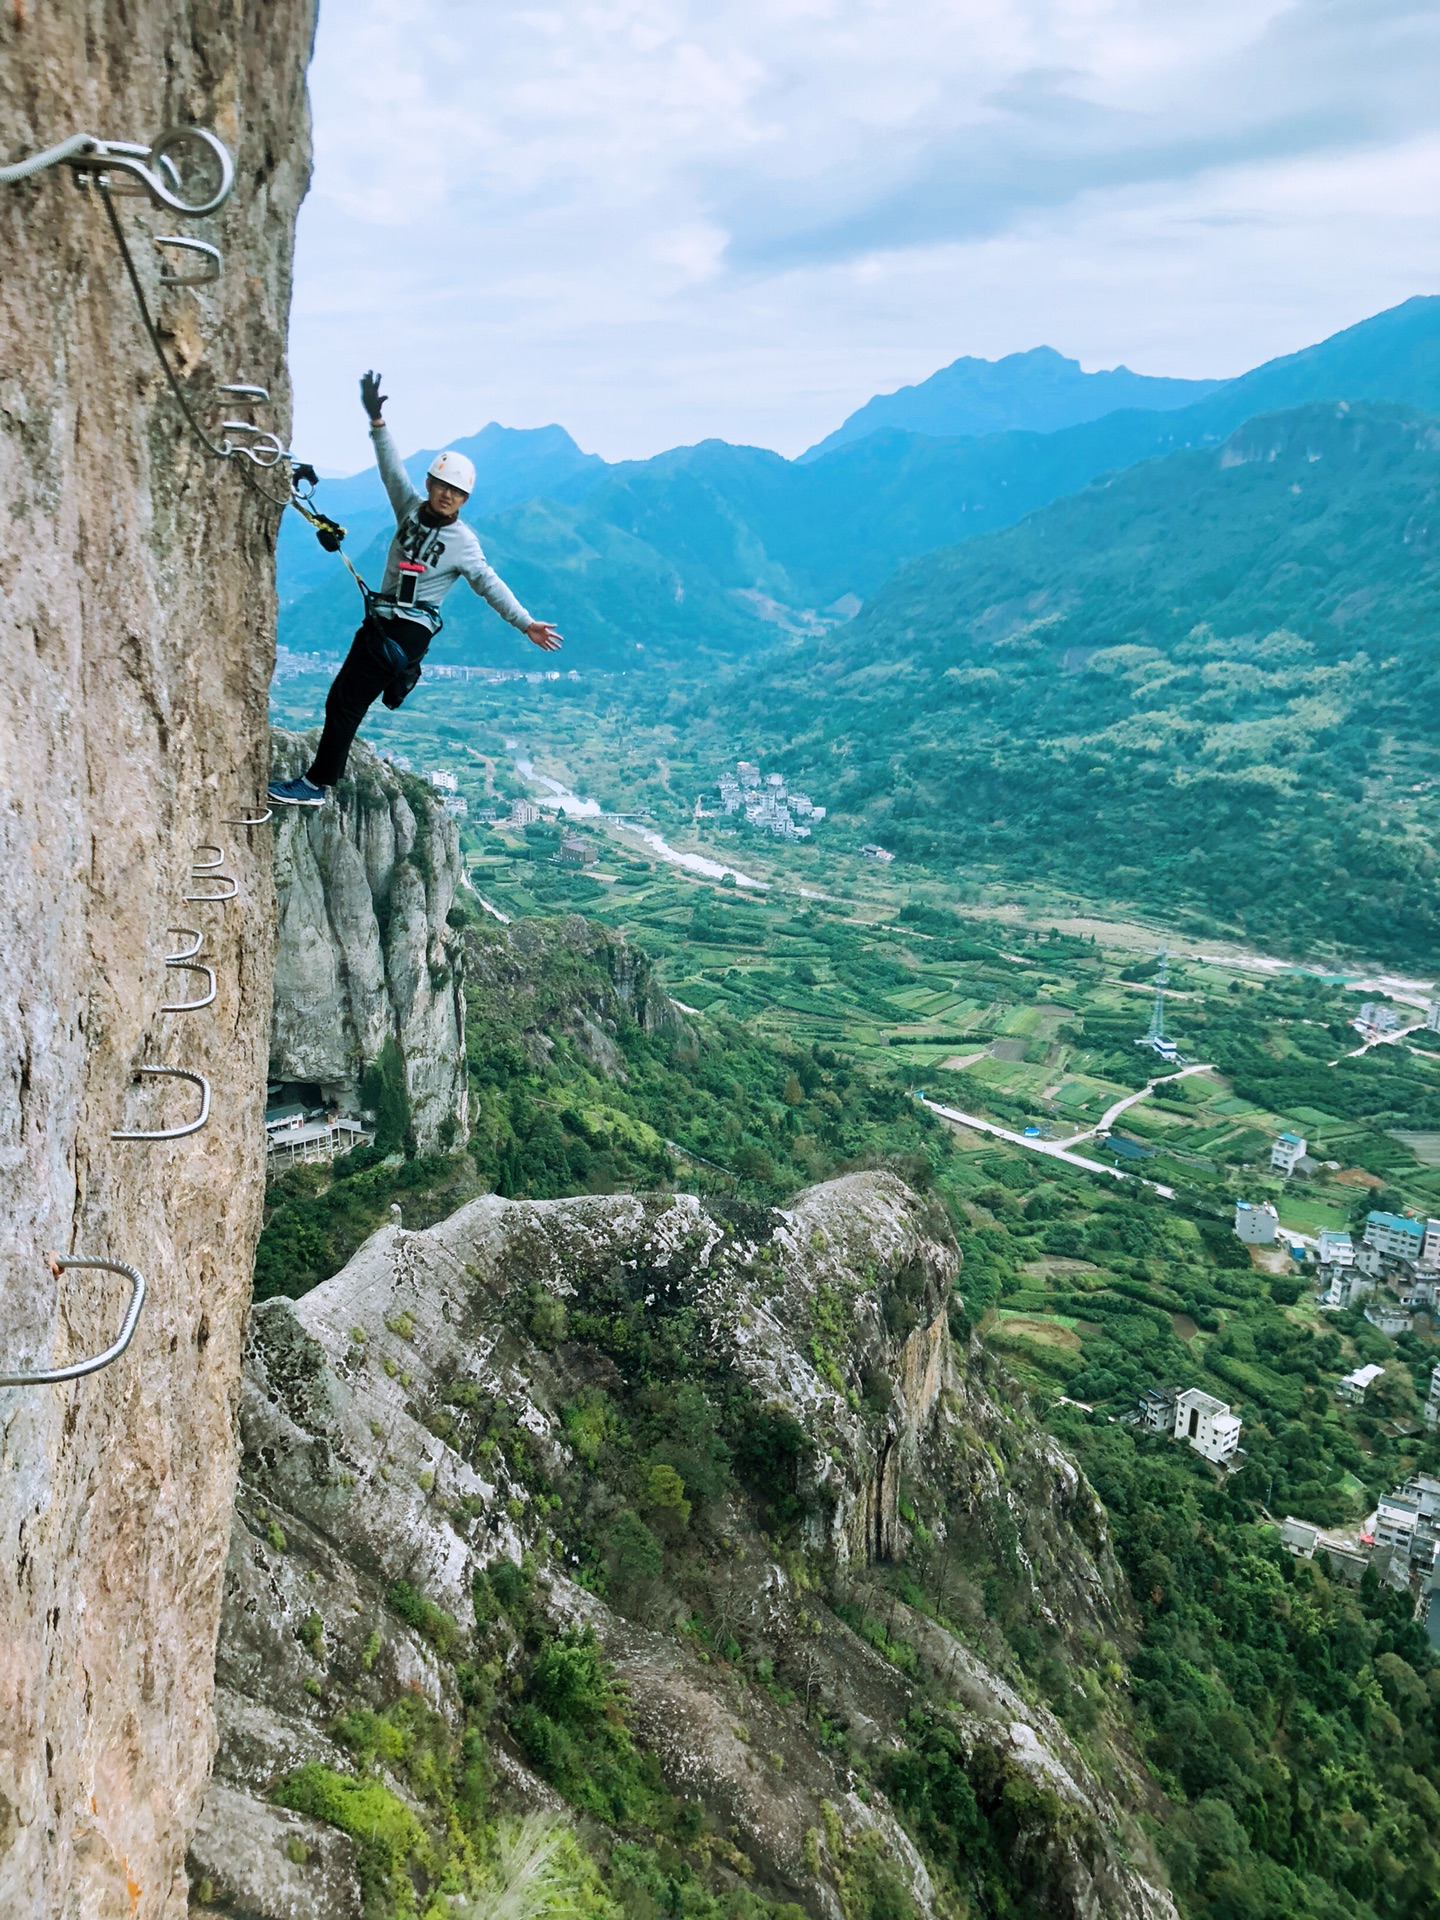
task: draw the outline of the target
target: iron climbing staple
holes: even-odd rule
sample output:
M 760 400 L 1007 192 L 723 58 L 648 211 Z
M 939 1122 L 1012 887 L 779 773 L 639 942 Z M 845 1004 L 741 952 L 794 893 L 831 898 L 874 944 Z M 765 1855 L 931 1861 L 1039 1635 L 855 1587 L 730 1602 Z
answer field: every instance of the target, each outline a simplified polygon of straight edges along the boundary
M 223 903 L 235 898 L 238 892 L 238 885 L 234 877 L 215 873 L 214 879 L 219 883 L 228 887 L 229 891 L 182 895 L 182 902 L 186 904 Z
M 163 1003 L 158 1010 L 164 1013 L 199 1010 L 212 1004 L 216 1000 L 217 988 L 215 971 L 207 964 L 189 959 L 167 959 L 166 967 L 175 967 L 206 976 L 208 980 L 208 990 L 198 999 L 176 1003 Z
M 149 144 L 105 140 L 80 133 L 26 159 L 0 169 L 0 185 L 16 184 L 50 167 L 64 163 L 80 173 L 99 175 L 113 190 L 145 192 L 156 206 L 195 218 L 215 213 L 229 196 L 234 184 L 234 162 L 224 143 L 212 132 L 201 127 L 171 126 Z M 204 179 L 199 200 L 186 196 L 185 176 L 198 160 Z
M 160 1077 L 172 1077 L 188 1081 L 201 1089 L 201 1109 L 197 1118 L 178 1127 L 157 1129 L 113 1129 L 110 1137 L 114 1140 L 148 1142 L 175 1140 L 197 1132 L 208 1122 L 211 1094 L 210 1084 L 204 1076 L 190 1070 L 143 1064 L 136 1070 L 138 1074 Z
M 94 1269 L 112 1272 L 128 1279 L 131 1284 L 131 1295 L 115 1340 L 100 1353 L 60 1368 L 22 1370 L 0 1373 L 0 1387 L 61 1384 L 93 1373 L 109 1365 L 124 1353 L 131 1341 L 146 1294 L 146 1282 L 139 1270 L 127 1263 L 80 1255 L 62 1256 L 53 1253 L 46 1256 L 54 1278 L 58 1279 L 68 1269 Z
M 172 247 L 197 256 L 193 269 L 189 274 L 177 272 L 162 257 L 160 283 L 163 287 L 178 288 L 198 286 L 219 280 L 222 261 L 219 249 L 205 241 L 181 235 L 161 235 L 152 237 L 152 244 L 157 248 Z

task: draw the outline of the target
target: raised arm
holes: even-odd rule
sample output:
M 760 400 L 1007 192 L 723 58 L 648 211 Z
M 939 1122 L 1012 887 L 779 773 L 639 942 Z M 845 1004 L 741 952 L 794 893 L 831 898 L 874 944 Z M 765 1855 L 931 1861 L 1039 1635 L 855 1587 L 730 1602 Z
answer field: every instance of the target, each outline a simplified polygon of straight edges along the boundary
M 361 379 L 361 397 L 368 416 L 380 474 L 398 524 L 413 510 L 421 498 L 408 477 L 383 419 L 382 411 L 386 398 L 379 390 L 379 375 L 368 371 Z

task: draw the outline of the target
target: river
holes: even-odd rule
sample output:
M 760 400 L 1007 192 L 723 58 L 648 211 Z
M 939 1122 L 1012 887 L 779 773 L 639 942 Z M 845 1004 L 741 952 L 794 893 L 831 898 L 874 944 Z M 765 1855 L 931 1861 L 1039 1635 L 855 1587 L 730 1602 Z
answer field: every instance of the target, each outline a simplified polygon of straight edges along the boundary
M 537 773 L 530 759 L 517 756 L 514 761 L 517 772 L 528 782 L 545 790 L 556 809 L 569 817 L 604 820 L 639 839 L 662 860 L 696 874 L 716 880 L 732 876 L 737 886 L 760 891 L 767 890 L 770 883 L 750 875 L 735 867 L 704 855 L 675 848 L 658 831 L 630 820 L 622 815 L 606 813 L 595 799 L 578 795 L 558 781 Z

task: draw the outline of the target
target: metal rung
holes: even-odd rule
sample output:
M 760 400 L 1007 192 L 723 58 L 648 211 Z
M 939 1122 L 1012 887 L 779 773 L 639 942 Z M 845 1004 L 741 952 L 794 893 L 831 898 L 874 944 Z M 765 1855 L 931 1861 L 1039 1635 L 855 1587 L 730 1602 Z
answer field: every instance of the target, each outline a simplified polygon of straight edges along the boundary
M 220 443 L 227 457 L 244 456 L 263 469 L 270 469 L 286 456 L 286 449 L 274 434 L 246 422 L 227 421 L 221 424 L 223 431 L 239 429 L 255 437 L 250 444 L 236 445 L 227 437 Z
M 272 808 L 267 808 L 262 815 L 252 818 L 227 818 L 222 823 L 247 828 L 257 827 L 267 823 L 274 817 Z
M 191 959 L 198 953 L 203 942 L 203 934 L 198 930 L 186 928 L 171 927 L 166 929 L 173 934 L 188 935 L 194 940 L 192 945 L 173 954 L 165 956 L 166 964 L 173 964 Z
M 188 959 L 176 960 L 167 958 L 166 967 L 177 967 L 208 976 L 208 988 L 203 997 L 192 1001 L 162 1004 L 159 1010 L 166 1013 L 201 1009 L 213 1003 L 217 992 L 215 971 L 207 965 Z
M 195 849 L 196 854 L 208 851 L 215 855 L 214 860 L 192 861 L 191 871 L 195 874 L 212 871 L 222 866 L 225 858 L 225 850 L 214 843 L 198 843 Z
M 267 388 L 258 384 L 246 382 L 234 382 L 221 385 L 218 389 L 219 392 L 233 395 L 250 400 L 268 402 L 270 396 Z
M 198 218 L 216 212 L 228 197 L 234 184 L 234 163 L 225 145 L 209 129 L 189 126 L 169 127 L 149 146 L 123 141 L 90 140 L 85 150 L 64 155 L 65 163 L 80 172 L 105 174 L 112 190 L 117 179 L 125 182 L 125 189 L 144 191 L 155 205 Z M 203 149 L 216 177 L 200 201 L 188 200 L 173 155 L 181 153 L 186 145 Z
M 159 278 L 162 287 L 173 288 L 193 287 L 214 282 L 220 278 L 222 259 L 219 249 L 208 242 L 180 235 L 152 236 L 152 244 L 158 248 L 171 247 L 184 250 L 199 256 L 196 272 L 188 274 L 175 273 L 163 259 Z
M 146 1293 L 146 1282 L 139 1270 L 127 1263 L 83 1256 L 59 1256 L 53 1253 L 46 1256 L 53 1276 L 57 1279 L 69 1268 L 99 1269 L 121 1275 L 131 1282 L 131 1296 L 115 1341 L 100 1353 L 62 1368 L 0 1373 L 0 1387 L 65 1383 L 100 1370 L 122 1355 L 132 1339 Z
M 196 1119 L 177 1128 L 149 1130 L 112 1130 L 111 1139 L 127 1141 L 166 1141 L 181 1138 L 198 1131 L 208 1122 L 211 1092 L 208 1080 L 202 1075 L 188 1070 L 142 1064 L 137 1070 L 137 1074 L 185 1079 L 201 1089 L 201 1111 Z
M 228 884 L 230 891 L 221 893 L 182 896 L 182 902 L 186 904 L 207 903 L 221 903 L 235 898 L 238 891 L 237 881 L 231 876 L 215 875 L 216 880 Z

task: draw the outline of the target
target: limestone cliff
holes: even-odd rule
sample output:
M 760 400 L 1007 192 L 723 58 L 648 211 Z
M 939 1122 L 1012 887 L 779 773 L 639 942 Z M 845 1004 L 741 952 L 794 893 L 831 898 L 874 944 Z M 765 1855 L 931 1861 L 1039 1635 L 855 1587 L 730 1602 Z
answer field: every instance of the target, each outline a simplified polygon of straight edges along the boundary
M 358 1108 L 361 1078 L 391 1037 L 399 1044 L 417 1143 L 425 1153 L 464 1137 L 466 1116 L 461 948 L 446 920 L 463 876 L 455 824 L 420 780 L 399 774 L 360 741 L 351 751 L 347 778 L 323 810 L 288 810 L 277 831 L 275 872 L 279 917 L 270 1071 L 272 1080 L 314 1087 L 320 1099 Z M 315 738 L 276 732 L 275 763 L 287 777 L 309 763 Z
M 965 1636 L 890 1592 L 877 1612 L 872 1582 L 918 1548 L 947 1542 L 958 1590 L 970 1542 L 1001 1539 L 1029 1609 L 1071 1633 L 1114 1631 L 1123 1603 L 1096 1499 L 1054 1447 L 1003 1409 L 954 1351 L 946 1318 L 958 1260 L 942 1215 L 886 1173 L 833 1180 L 778 1211 L 666 1194 L 515 1203 L 487 1195 L 425 1233 L 383 1228 L 340 1273 L 297 1302 L 271 1300 L 255 1312 L 242 1409 L 243 1463 L 219 1654 L 220 1755 L 191 1870 L 220 1910 L 272 1920 L 303 1912 L 356 1920 L 364 1884 L 383 1915 L 363 1820 L 347 1835 L 305 1814 L 342 1805 L 347 1777 L 375 1781 L 436 1831 L 437 1726 L 460 1732 L 490 1710 L 489 1763 L 502 1803 L 564 1810 L 551 1788 L 526 1648 L 589 1627 L 616 1665 L 632 1730 L 669 1794 L 695 1871 L 824 1919 L 970 1912 L 954 1879 L 942 1886 L 884 1788 L 887 1766 L 919 1725 L 943 1722 L 1004 1835 L 1004 1871 L 1061 1920 L 1173 1920 L 1173 1905 L 1132 1862 L 1136 1828 L 1080 1757 L 1055 1718 L 987 1659 L 983 1613 Z M 425 1770 L 402 1762 L 417 1715 L 430 1717 Z M 494 1702 L 525 1700 L 511 1720 Z
M 178 1916 L 185 1908 L 182 1862 L 211 1756 L 212 1655 L 231 1510 L 240 1348 L 262 1197 L 262 1125 L 273 925 L 268 832 L 224 825 L 264 792 L 266 691 L 273 661 L 275 508 L 203 450 L 183 422 L 147 342 L 101 201 L 61 166 L 0 189 L 0 674 L 7 720 L 0 768 L 0 1371 L 59 1365 L 103 1348 L 115 1333 L 126 1291 L 115 1278 L 74 1269 L 57 1282 L 41 1257 L 47 1247 L 133 1262 L 151 1288 L 129 1352 L 101 1373 L 61 1386 L 0 1388 L 0 1911 L 19 1920 Z M 213 426 L 228 408 L 216 388 L 239 379 L 270 388 L 265 424 L 288 436 L 286 345 L 293 222 L 309 169 L 304 75 L 313 25 L 310 0 L 214 7 L 183 0 L 0 9 L 0 161 L 17 161 L 78 132 L 143 144 L 176 122 L 212 127 L 237 157 L 237 191 L 212 219 L 187 223 L 130 196 L 115 203 L 187 394 Z M 151 1063 L 200 1072 L 214 1089 L 209 1126 L 171 1144 L 118 1141 L 112 1130 L 177 1123 L 195 1112 L 188 1083 L 144 1090 L 135 1069 Z M 162 290 L 151 236 L 186 227 L 220 247 L 221 277 L 193 290 Z M 218 994 L 201 1012 L 162 1012 L 203 984 L 164 966 L 177 926 L 198 928 Z M 218 845 L 236 896 L 227 905 L 186 903 L 201 845 Z

